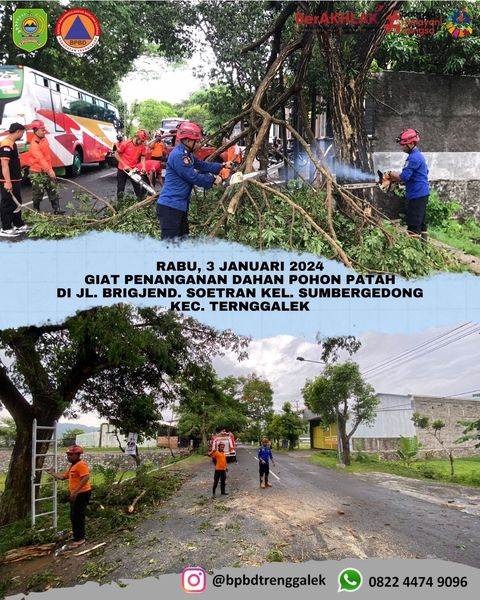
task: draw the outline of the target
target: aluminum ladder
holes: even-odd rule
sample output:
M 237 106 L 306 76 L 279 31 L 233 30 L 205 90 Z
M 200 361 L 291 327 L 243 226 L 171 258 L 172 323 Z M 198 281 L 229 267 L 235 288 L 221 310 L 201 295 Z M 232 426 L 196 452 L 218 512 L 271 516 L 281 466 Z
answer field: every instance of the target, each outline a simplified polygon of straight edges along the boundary
M 31 477 L 31 525 L 34 529 L 39 518 L 48 516 L 52 516 L 52 525 L 43 529 L 52 528 L 57 529 L 58 514 L 57 493 L 57 481 L 54 477 L 46 481 L 35 482 L 37 472 L 45 470 L 37 467 L 37 458 L 42 457 L 44 458 L 53 457 L 53 469 L 57 472 L 57 453 L 58 449 L 57 426 L 56 420 L 53 427 L 39 426 L 34 418 L 32 426 L 32 454 Z M 38 505 L 43 502 L 47 502 L 52 500 L 52 510 L 41 511 Z M 40 496 L 40 491 L 42 487 L 47 487 L 52 488 L 52 494 L 45 497 Z M 37 452 L 37 444 L 47 444 L 47 453 L 41 453 Z M 52 432 L 51 439 L 45 439 L 41 432 Z M 53 443 L 53 452 L 48 451 Z

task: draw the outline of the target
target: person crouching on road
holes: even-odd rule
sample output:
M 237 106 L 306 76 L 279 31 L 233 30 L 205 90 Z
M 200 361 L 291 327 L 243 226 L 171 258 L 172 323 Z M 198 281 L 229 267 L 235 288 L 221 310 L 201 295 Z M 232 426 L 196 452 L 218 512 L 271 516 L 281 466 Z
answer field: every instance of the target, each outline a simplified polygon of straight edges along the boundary
M 260 487 L 263 488 L 268 487 L 272 487 L 268 480 L 269 474 L 269 461 L 271 460 L 274 466 L 275 464 L 271 449 L 269 445 L 269 440 L 266 438 L 262 438 L 262 445 L 258 449 L 257 457 L 259 461 L 259 465 Z M 263 478 L 265 478 L 265 483 L 263 482 Z
M 25 131 L 24 125 L 17 123 L 12 123 L 9 128 L 7 136 L 0 143 L 0 217 L 1 223 L 0 236 L 13 238 L 29 229 L 22 219 L 21 212 L 15 212 L 17 205 L 14 198 L 21 204 L 22 203 L 21 190 L 21 182 L 22 176 L 19 156 L 16 143 L 23 135 Z
M 70 501 L 70 516 L 72 525 L 73 539 L 72 547 L 76 547 L 85 543 L 85 518 L 86 508 L 90 499 L 91 493 L 91 485 L 89 481 L 89 470 L 88 466 L 81 458 L 84 449 L 79 446 L 75 445 L 67 448 L 67 459 L 70 465 L 69 469 L 63 473 L 58 473 L 51 469 L 46 472 L 56 479 L 69 481 Z
M 186 121 L 178 127 L 176 138 L 180 141 L 171 152 L 167 162 L 165 181 L 157 203 L 157 215 L 161 228 L 161 239 L 169 239 L 187 236 L 189 232 L 188 213 L 190 197 L 193 186 L 199 186 L 209 190 L 213 185 L 221 185 L 222 179 L 219 174 L 223 167 L 231 168 L 231 163 L 217 163 L 202 161 L 193 155 L 201 148 L 203 135 L 201 128 L 195 123 Z
M 426 242 L 427 236 L 426 211 L 429 195 L 428 169 L 425 158 L 416 145 L 420 141 L 419 132 L 413 129 L 407 129 L 400 134 L 396 141 L 402 146 L 404 152 L 408 154 L 407 160 L 401 173 L 392 172 L 386 173 L 392 181 L 401 181 L 405 183 L 406 187 L 407 211 L 407 233 L 413 237 L 420 237 Z
M 49 143 L 46 137 L 48 132 L 43 121 L 39 120 L 34 120 L 29 126 L 33 131 L 33 135 L 29 145 L 28 159 L 29 161 L 29 172 L 34 175 L 31 179 L 32 183 L 32 194 L 33 206 L 35 210 L 40 211 L 40 207 L 44 194 L 46 193 L 52 207 L 54 214 L 59 215 L 66 214 L 60 208 L 56 177 L 55 173 L 52 166 L 52 158 Z
M 117 149 L 114 155 L 118 162 L 117 181 L 117 200 L 123 197 L 127 180 L 131 181 L 136 196 L 139 200 L 146 194 L 140 184 L 130 179 L 125 171 L 132 169 L 136 169 L 138 163 L 140 162 L 141 168 L 141 172 L 145 173 L 145 158 L 146 150 L 145 143 L 151 137 L 148 131 L 142 129 L 137 131 L 134 137 L 130 140 L 122 141 L 117 144 Z
M 212 498 L 215 498 L 217 486 L 220 480 L 221 495 L 229 495 L 225 490 L 226 478 L 226 473 L 228 472 L 227 461 L 226 456 L 224 452 L 225 444 L 220 442 L 218 445 L 218 450 L 213 450 L 209 452 L 209 456 L 214 460 L 215 464 L 214 478 L 212 494 Z

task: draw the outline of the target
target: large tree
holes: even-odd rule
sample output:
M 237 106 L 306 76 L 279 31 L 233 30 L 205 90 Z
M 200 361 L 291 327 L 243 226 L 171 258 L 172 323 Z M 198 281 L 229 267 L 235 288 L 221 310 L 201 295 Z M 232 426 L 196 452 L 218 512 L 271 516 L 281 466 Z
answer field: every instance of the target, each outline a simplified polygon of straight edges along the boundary
M 5 357 L 0 363 L 0 401 L 16 422 L 17 432 L 4 492 L 0 504 L 0 525 L 25 516 L 30 506 L 30 475 L 32 444 L 32 423 L 35 418 L 39 425 L 50 426 L 66 412 L 70 417 L 76 410 L 95 411 L 123 432 L 134 431 L 148 435 L 154 434 L 163 408 L 177 396 L 182 384 L 188 382 L 194 389 L 197 380 L 202 380 L 204 371 L 210 369 L 211 357 L 228 349 L 241 354 L 246 341 L 228 331 L 220 332 L 170 311 L 158 309 L 135 309 L 123 304 L 107 308 L 97 308 L 82 312 L 58 324 L 47 324 L 0 331 L 0 350 Z M 37 466 L 41 467 L 44 461 L 40 457 Z M 37 452 L 44 452 L 39 444 Z
M 320 376 L 306 383 L 302 391 L 306 406 L 321 417 L 323 424 L 329 424 L 338 423 L 338 436 L 341 441 L 344 464 L 350 465 L 350 441 L 360 423 L 369 424 L 375 420 L 376 414 L 375 409 L 379 402 L 373 387 L 365 382 L 361 375 L 358 364 L 351 361 L 339 364 L 328 364 Z M 347 424 L 350 429 L 347 433 Z

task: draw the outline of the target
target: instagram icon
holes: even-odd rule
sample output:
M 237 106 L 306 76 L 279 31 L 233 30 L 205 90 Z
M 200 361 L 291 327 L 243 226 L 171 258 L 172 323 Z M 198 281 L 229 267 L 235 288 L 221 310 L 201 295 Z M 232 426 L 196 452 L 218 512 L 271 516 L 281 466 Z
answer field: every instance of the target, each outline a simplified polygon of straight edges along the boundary
M 200 567 L 186 567 L 182 572 L 182 586 L 184 591 L 188 593 L 196 593 L 203 592 L 206 587 L 206 573 L 204 569 Z

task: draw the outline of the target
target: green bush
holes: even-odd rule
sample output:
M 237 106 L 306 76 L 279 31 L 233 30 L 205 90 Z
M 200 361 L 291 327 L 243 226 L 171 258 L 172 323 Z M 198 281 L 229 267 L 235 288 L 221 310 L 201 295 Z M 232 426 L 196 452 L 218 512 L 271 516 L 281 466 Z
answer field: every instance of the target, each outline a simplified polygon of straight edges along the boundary
M 427 206 L 426 217 L 429 227 L 444 229 L 448 226 L 452 218 L 461 206 L 456 200 L 444 202 L 439 197 L 438 192 L 434 191 L 431 191 Z

